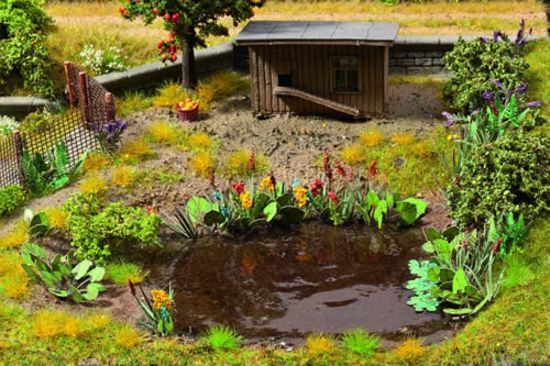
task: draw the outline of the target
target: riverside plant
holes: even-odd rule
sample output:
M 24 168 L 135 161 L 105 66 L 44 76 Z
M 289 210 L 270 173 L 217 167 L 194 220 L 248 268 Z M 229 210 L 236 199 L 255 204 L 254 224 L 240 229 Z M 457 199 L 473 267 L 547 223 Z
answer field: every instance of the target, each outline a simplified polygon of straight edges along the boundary
M 155 334 L 161 336 L 171 336 L 174 332 L 174 325 L 172 316 L 172 312 L 175 306 L 172 289 L 170 283 L 168 291 L 160 289 L 153 289 L 148 297 L 140 284 L 139 288 L 141 297 L 137 294 L 136 286 L 131 280 L 128 283 L 132 295 L 136 300 L 144 314 L 146 319 L 143 323 L 144 326 Z
M 230 187 L 224 190 L 216 190 L 209 196 L 196 196 L 191 198 L 182 209 L 178 211 L 176 217 L 167 220 L 176 231 L 190 237 L 198 225 L 217 231 L 244 232 L 260 227 L 276 224 L 286 226 L 299 223 L 308 218 L 319 216 L 323 221 L 337 226 L 359 221 L 367 224 L 376 223 L 379 229 L 385 220 L 397 221 L 404 226 L 410 225 L 424 214 L 427 206 L 424 201 L 414 198 L 400 199 L 397 195 L 376 192 L 367 178 L 354 176 L 352 170 L 337 162 L 334 171 L 331 166 L 330 157 L 326 155 L 324 166 L 324 179 L 316 178 L 309 183 L 296 178 L 290 185 L 278 181 L 272 172 L 257 183 L 252 177 L 248 183 L 240 181 L 231 182 Z M 376 162 L 370 165 L 369 173 L 372 179 L 376 174 Z

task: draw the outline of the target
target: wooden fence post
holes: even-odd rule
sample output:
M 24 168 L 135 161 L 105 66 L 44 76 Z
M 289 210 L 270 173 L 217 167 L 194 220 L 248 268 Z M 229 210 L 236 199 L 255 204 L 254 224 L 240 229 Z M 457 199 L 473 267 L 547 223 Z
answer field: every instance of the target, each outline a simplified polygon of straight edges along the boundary
M 69 103 L 70 107 L 74 107 L 76 103 L 75 104 L 76 98 L 76 93 L 74 88 L 74 84 L 71 75 L 72 77 L 73 71 L 73 66 L 71 62 L 65 61 L 64 63 L 64 67 L 66 82 L 66 87 L 68 95 Z
M 90 129 L 90 124 L 91 124 L 89 104 L 88 95 L 88 87 L 87 76 L 85 72 L 79 72 L 79 87 L 80 89 L 79 102 L 82 114 L 83 122 L 85 128 Z
M 116 114 L 113 95 L 109 92 L 105 92 L 105 112 L 106 122 L 112 121 L 116 118 Z
M 24 144 L 23 139 L 19 130 L 15 130 L 12 135 L 14 144 L 16 158 L 17 166 L 19 174 L 19 177 L 21 184 L 25 184 L 25 175 L 23 169 L 23 160 Z

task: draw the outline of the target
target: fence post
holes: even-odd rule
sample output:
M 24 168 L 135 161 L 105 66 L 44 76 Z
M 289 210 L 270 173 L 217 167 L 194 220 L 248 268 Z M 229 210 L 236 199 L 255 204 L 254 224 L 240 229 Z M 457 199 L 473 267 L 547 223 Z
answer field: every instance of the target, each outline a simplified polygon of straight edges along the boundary
M 73 70 L 73 66 L 71 62 L 65 61 L 64 64 L 64 68 L 66 81 L 66 85 L 70 107 L 74 107 L 75 105 L 75 99 L 76 95 L 72 78 Z
M 14 144 L 15 152 L 16 159 L 20 182 L 23 184 L 25 183 L 25 175 L 23 169 L 23 160 L 24 144 L 23 139 L 19 130 L 15 130 L 12 135 Z
M 79 102 L 82 114 L 84 127 L 90 129 L 91 120 L 90 119 L 90 113 L 88 95 L 88 85 L 87 76 L 85 72 L 79 72 L 79 87 L 80 89 Z
M 111 92 L 106 92 L 105 95 L 105 112 L 106 122 L 112 121 L 116 118 L 116 114 L 115 110 L 114 99 Z

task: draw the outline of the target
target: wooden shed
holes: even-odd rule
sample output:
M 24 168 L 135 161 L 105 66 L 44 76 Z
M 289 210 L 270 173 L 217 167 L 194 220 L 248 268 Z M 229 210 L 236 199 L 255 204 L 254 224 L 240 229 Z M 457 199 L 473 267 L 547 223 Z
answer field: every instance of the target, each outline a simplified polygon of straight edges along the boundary
M 300 114 L 343 114 L 356 118 L 383 114 L 386 109 L 388 93 L 388 73 L 389 49 L 395 40 L 398 30 L 398 24 L 389 23 L 315 21 L 253 21 L 248 24 L 237 37 L 235 41 L 237 46 L 245 46 L 249 47 L 252 109 L 257 114 L 291 113 Z

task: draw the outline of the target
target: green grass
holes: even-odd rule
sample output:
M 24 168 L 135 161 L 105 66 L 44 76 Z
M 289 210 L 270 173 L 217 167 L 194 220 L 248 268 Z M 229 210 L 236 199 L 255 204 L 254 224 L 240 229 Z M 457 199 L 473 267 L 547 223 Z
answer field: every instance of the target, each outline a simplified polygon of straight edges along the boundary
M 106 277 L 116 285 L 127 285 L 130 281 L 135 284 L 139 283 L 143 281 L 147 274 L 137 264 L 126 262 L 114 263 L 110 263 L 106 268 Z
M 527 51 L 526 60 L 530 66 L 526 73 L 526 78 L 529 85 L 529 99 L 534 100 L 539 100 L 544 102 L 541 115 L 548 121 L 550 121 L 550 41 L 546 39 L 527 43 Z M 543 127 L 543 129 L 547 134 L 548 132 L 550 124 L 546 123 Z
M 116 108 L 116 113 L 118 117 L 126 117 L 131 114 L 137 112 L 145 110 L 152 106 L 152 99 L 144 94 L 144 92 L 138 91 L 128 92 L 124 93 L 121 97 L 116 98 L 115 102 Z
M 202 337 L 202 341 L 207 345 L 213 349 L 217 351 L 222 350 L 233 350 L 240 347 L 243 338 L 240 336 L 232 329 L 222 325 L 216 325 L 208 328 L 206 334 Z

